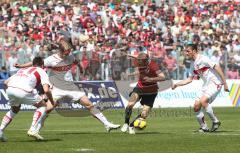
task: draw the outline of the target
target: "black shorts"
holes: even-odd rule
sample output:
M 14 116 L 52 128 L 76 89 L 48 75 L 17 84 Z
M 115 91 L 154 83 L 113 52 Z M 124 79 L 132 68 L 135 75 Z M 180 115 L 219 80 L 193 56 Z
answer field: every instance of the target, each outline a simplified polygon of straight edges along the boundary
M 130 97 L 132 93 L 137 93 L 139 96 L 140 101 L 141 105 L 146 105 L 151 107 L 152 108 L 156 97 L 157 95 L 157 93 L 150 93 L 152 94 L 148 93 L 145 93 L 142 91 L 143 90 L 137 87 L 135 87 L 131 93 L 129 95 Z

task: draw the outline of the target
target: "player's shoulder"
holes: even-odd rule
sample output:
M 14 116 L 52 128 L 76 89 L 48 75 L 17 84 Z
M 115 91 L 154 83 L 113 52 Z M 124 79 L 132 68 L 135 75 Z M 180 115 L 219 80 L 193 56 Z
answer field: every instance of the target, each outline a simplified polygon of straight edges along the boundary
M 37 71 L 42 71 L 44 69 L 40 67 L 35 67 Z
M 43 68 L 39 67 L 36 67 L 36 71 L 42 73 L 46 73 L 46 72 Z

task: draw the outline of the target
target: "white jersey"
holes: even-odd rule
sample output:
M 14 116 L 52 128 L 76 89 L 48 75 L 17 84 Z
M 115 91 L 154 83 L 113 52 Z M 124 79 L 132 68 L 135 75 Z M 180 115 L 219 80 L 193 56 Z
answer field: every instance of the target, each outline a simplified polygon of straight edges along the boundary
M 49 68 L 50 70 L 50 77 L 54 75 L 63 75 L 65 81 L 73 81 L 72 72 L 71 74 L 71 69 L 72 65 L 75 60 L 74 56 L 72 55 L 70 55 L 64 58 L 61 58 L 58 54 L 54 54 L 44 59 L 44 66 Z
M 49 68 L 50 68 L 50 80 L 53 85 L 52 94 L 54 99 L 60 99 L 67 96 L 68 97 L 75 101 L 76 101 L 82 98 L 81 97 L 85 96 L 85 92 L 79 91 L 79 87 L 74 84 L 72 75 L 71 70 L 72 64 L 74 63 L 75 59 L 73 55 L 66 56 L 64 59 L 60 58 L 58 54 L 52 54 L 54 55 L 50 56 L 44 60 L 44 65 Z
M 42 84 L 42 85 L 46 84 L 51 85 L 49 81 L 49 78 L 47 74 L 42 68 L 38 67 L 29 67 L 27 68 L 23 68 L 21 69 L 15 74 L 9 78 L 8 87 L 16 88 L 24 90 L 26 92 L 32 92 L 35 88 L 37 85 Z
M 214 68 L 214 67 L 216 64 L 216 63 L 212 61 L 207 57 L 203 55 L 198 54 L 196 60 L 191 63 L 191 76 L 196 76 L 200 77 L 203 81 L 204 82 L 203 87 L 207 87 L 209 85 L 213 83 L 213 84 L 218 85 L 222 85 L 222 81 L 221 78 Z

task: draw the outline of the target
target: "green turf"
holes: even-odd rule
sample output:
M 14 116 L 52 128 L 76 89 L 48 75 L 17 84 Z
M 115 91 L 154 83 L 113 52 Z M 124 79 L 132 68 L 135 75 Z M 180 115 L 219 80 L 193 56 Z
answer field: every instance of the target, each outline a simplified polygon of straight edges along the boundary
M 120 130 L 114 131 L 109 134 L 105 132 L 104 127 L 92 117 L 62 117 L 55 113 L 54 113 L 48 118 L 44 128 L 41 132 L 42 136 L 44 136 L 46 140 L 42 142 L 36 142 L 25 135 L 31 122 L 32 116 L 32 112 L 22 112 L 18 114 L 11 125 L 6 129 L 5 134 L 8 139 L 8 142 L 0 142 L 0 153 L 38 153 L 42 152 L 47 153 L 65 153 L 80 152 L 103 153 L 240 153 L 240 117 L 240 110 L 236 108 L 218 108 L 214 110 L 222 122 L 222 125 L 218 132 L 205 134 L 193 132 L 198 126 L 193 113 L 188 107 L 184 109 L 168 109 L 154 110 L 147 122 L 147 128 L 141 131 L 137 131 L 137 135 L 132 135 L 121 133 Z M 119 111 L 104 111 L 105 115 L 112 121 L 115 123 L 123 123 L 123 110 Z M 0 117 L 4 116 L 4 112 L 0 112 Z M 209 126 L 212 126 L 208 119 Z M 136 115 L 136 109 L 134 114 Z

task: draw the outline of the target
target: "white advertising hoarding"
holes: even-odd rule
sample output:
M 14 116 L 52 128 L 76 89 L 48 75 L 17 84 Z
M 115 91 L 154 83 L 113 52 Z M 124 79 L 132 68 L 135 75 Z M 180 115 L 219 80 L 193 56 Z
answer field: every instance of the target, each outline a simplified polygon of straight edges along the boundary
M 201 94 L 201 90 L 203 82 L 199 80 L 194 80 L 193 82 L 185 86 L 183 86 L 179 87 L 174 90 L 170 89 L 160 92 L 158 94 L 155 100 L 153 108 L 157 108 L 178 107 L 188 107 L 193 106 L 195 101 L 199 94 Z M 229 107 L 234 107 L 239 105 L 240 101 L 240 80 L 227 80 L 227 82 L 230 92 L 225 92 L 222 87 L 222 89 L 220 93 L 217 97 L 212 103 L 212 106 Z M 126 98 L 122 96 L 123 101 L 126 107 L 127 102 Z M 135 108 L 138 108 L 140 106 L 140 102 L 135 105 Z M 175 83 L 178 82 L 176 79 Z

